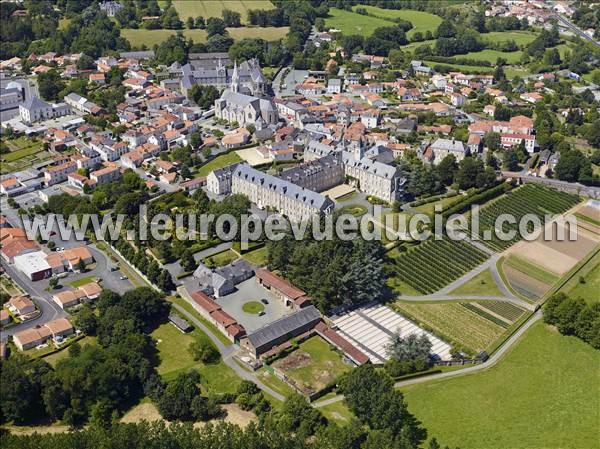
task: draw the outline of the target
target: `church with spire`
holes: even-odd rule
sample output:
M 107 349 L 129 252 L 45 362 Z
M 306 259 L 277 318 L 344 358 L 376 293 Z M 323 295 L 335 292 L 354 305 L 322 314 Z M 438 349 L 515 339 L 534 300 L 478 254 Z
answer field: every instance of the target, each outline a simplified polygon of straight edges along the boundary
M 276 124 L 279 119 L 277 110 L 270 98 L 258 96 L 264 94 L 264 89 L 260 92 L 254 92 L 246 87 L 242 82 L 240 73 L 238 69 L 237 62 L 235 62 L 231 78 L 231 82 L 228 88 L 224 90 L 219 99 L 215 101 L 215 117 L 226 120 L 230 122 L 237 122 L 239 126 L 254 125 L 257 129 L 261 129 L 271 124 Z
M 220 90 L 230 87 L 235 76 L 240 93 L 261 97 L 265 95 L 267 91 L 268 83 L 262 72 L 258 59 L 250 59 L 239 64 L 235 63 L 233 67 L 224 65 L 219 58 L 215 65 L 208 67 L 199 63 L 199 61 L 191 61 L 185 65 L 181 65 L 177 62 L 169 67 L 169 75 L 180 82 L 179 90 L 187 96 L 190 89 L 195 85 L 208 85 L 213 86 Z

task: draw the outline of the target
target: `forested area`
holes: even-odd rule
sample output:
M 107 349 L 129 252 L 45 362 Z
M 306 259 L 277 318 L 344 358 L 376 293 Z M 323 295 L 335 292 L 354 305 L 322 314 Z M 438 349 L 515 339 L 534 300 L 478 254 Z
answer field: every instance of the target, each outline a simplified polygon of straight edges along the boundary
M 544 307 L 544 321 L 549 324 L 555 325 L 562 335 L 574 335 L 589 344 L 596 349 L 600 349 L 600 303 L 596 302 L 589 305 L 583 298 L 572 298 L 561 292 L 554 295 L 547 301 Z
M 279 270 L 286 279 L 306 292 L 321 311 L 326 312 L 336 307 L 383 299 L 387 293 L 383 261 L 385 257 L 383 247 L 376 241 L 368 241 L 358 238 L 351 241 L 339 239 L 334 233 L 334 239 L 318 241 L 310 238 L 308 236 L 297 242 L 290 233 L 278 241 L 268 241 L 268 267 L 273 270 Z
M 368 364 L 350 372 L 342 382 L 342 389 L 346 396 L 346 403 L 355 416 L 349 423 L 342 426 L 328 421 L 318 409 L 314 408 L 298 395 L 288 397 L 279 410 L 262 410 L 259 414 L 259 421 L 242 428 L 232 424 L 218 423 L 194 428 L 189 424 L 175 424 L 167 426 L 162 422 L 134 424 L 120 424 L 114 419 L 95 420 L 85 429 L 67 433 L 25 436 L 4 435 L 2 445 L 8 449 L 75 447 L 82 449 L 104 447 L 127 447 L 133 449 L 161 448 L 186 449 L 214 447 L 225 449 L 282 449 L 286 448 L 373 449 L 414 449 L 422 447 L 428 433 L 408 410 L 402 394 L 394 389 L 392 378 Z M 248 404 L 248 399 L 261 395 L 253 384 L 244 382 L 237 393 L 238 403 Z M 425 447 L 436 449 L 441 447 L 434 437 Z M 193 375 L 190 375 L 188 387 L 193 387 Z M 188 394 L 194 389 L 190 388 Z

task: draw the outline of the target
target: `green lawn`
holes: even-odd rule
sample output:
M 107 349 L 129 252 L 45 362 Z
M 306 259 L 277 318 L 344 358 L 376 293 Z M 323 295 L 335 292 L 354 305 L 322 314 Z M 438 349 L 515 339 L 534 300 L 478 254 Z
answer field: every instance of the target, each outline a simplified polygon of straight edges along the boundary
M 437 65 L 448 68 L 452 70 L 456 70 L 465 73 L 475 73 L 484 74 L 491 73 L 494 69 L 493 67 L 477 66 L 457 64 L 442 63 L 433 61 L 427 61 L 426 59 L 425 63 L 430 67 L 434 67 Z
M 490 269 L 486 269 L 450 293 L 454 295 L 497 295 L 501 297 L 502 293 L 494 280 Z
M 212 266 L 221 267 L 227 265 L 238 258 L 238 255 L 229 249 L 226 250 L 203 259 L 203 263 L 208 266 Z
M 230 345 L 231 341 L 212 323 L 208 321 L 199 314 L 188 301 L 178 296 L 170 296 L 166 299 L 180 306 L 197 319 L 203 324 L 225 345 Z
M 346 35 L 357 34 L 366 37 L 370 36 L 377 28 L 390 26 L 394 26 L 394 22 L 370 16 L 363 15 L 335 8 L 329 8 L 329 15 L 325 20 L 325 27 L 337 29 Z
M 47 362 L 54 367 L 61 360 L 68 357 L 68 347 L 65 348 L 57 352 L 44 357 L 43 356 L 43 360 Z M 92 336 L 86 336 L 76 342 L 82 347 L 86 345 L 97 345 L 97 338 Z
M 266 265 L 268 256 L 268 251 L 266 247 L 261 248 L 257 249 L 244 254 L 242 257 L 251 263 L 258 266 L 262 266 Z
M 69 283 L 69 285 L 75 288 L 77 288 L 95 281 L 97 276 L 91 275 L 79 279 Z
M 458 55 L 455 57 L 462 57 L 472 59 L 476 59 L 490 62 L 495 65 L 497 58 L 502 58 L 506 60 L 510 64 L 518 63 L 522 55 L 522 51 L 504 52 L 496 50 L 489 49 L 485 49 L 477 52 L 472 52 L 462 55 Z
M 318 408 L 318 410 L 322 412 L 328 420 L 336 422 L 341 425 L 347 424 L 354 418 L 355 418 L 351 411 L 348 408 L 344 401 L 340 401 Z
M 220 360 L 213 364 L 205 364 L 195 361 L 188 350 L 188 346 L 195 340 L 211 341 L 203 332 L 197 329 L 185 334 L 170 323 L 166 323 L 159 326 L 151 335 L 155 340 L 159 359 L 158 372 L 164 379 L 169 380 L 175 378 L 180 372 L 192 369 L 198 370 L 201 376 L 203 386 L 210 392 L 217 393 L 234 392 L 240 380 L 234 372 Z
M 580 297 L 584 299 L 589 303 L 595 303 L 600 302 L 600 253 L 589 262 L 589 269 L 583 269 L 574 279 L 569 285 L 570 289 L 567 291 L 568 295 L 575 298 Z M 583 278 L 584 282 L 580 282 L 580 277 Z
M 129 29 L 125 28 L 121 30 L 121 36 L 128 40 L 133 47 L 139 47 L 145 45 L 150 48 L 164 41 L 171 35 L 177 34 L 175 30 L 158 29 L 154 30 L 140 29 Z M 268 41 L 276 41 L 286 36 L 289 31 L 289 27 L 242 27 L 238 28 L 227 28 L 228 32 L 234 40 L 240 40 L 246 38 L 261 38 Z M 191 39 L 197 43 L 202 43 L 207 41 L 207 33 L 205 30 L 197 29 L 190 30 L 186 28 L 183 32 L 186 39 Z
M 344 214 L 350 214 L 356 217 L 359 217 L 367 213 L 368 211 L 367 207 L 363 205 L 357 204 L 352 204 L 344 206 L 340 211 Z
M 300 344 L 298 349 L 287 356 L 274 362 L 273 366 L 282 370 L 301 387 L 308 387 L 318 391 L 342 374 L 352 369 L 350 365 L 346 364 L 342 361 L 341 355 L 332 349 L 328 343 L 319 336 L 315 336 L 306 340 Z
M 413 385 L 402 388 L 409 408 L 428 430 L 429 436 L 434 436 L 444 445 L 466 449 L 545 449 L 552 448 L 571 449 L 598 448 L 598 435 L 600 431 L 600 408 L 598 404 L 600 353 L 577 338 L 562 336 L 538 321 L 497 365 L 483 372 L 449 379 Z
M 241 13 L 242 24 L 247 22 L 247 11 L 250 9 L 269 10 L 274 9 L 274 5 L 269 0 L 257 0 L 245 1 L 237 0 L 217 1 L 195 0 L 174 0 L 173 4 L 183 22 L 189 17 L 196 17 L 201 16 L 206 19 L 210 17 L 222 17 L 222 10 L 227 9 Z
M 411 22 L 414 27 L 408 31 L 407 36 L 410 37 L 417 32 L 425 33 L 428 31 L 434 32 L 442 21 L 442 18 L 436 15 L 429 13 L 420 11 L 405 9 L 398 10 L 390 9 L 386 9 L 365 5 L 357 5 L 352 9 L 361 8 L 366 9 L 369 14 L 385 20 L 389 18 L 393 19 L 398 18 Z
M 248 301 L 242 305 L 242 309 L 245 313 L 252 314 L 257 314 L 264 310 L 264 306 L 261 302 L 257 301 Z
M 463 199 L 462 195 L 458 195 L 451 197 L 447 198 L 443 198 L 439 200 L 416 207 L 414 208 L 422 213 L 427 214 L 434 214 L 436 206 L 441 205 L 443 210 L 456 203 Z
M 485 33 L 481 35 L 482 39 L 492 42 L 502 42 L 512 40 L 514 40 L 517 45 L 523 45 L 527 44 L 531 42 L 536 38 L 538 33 L 529 31 L 503 31 L 499 32 L 495 32 Z
M 233 151 L 226 154 L 220 155 L 218 156 L 199 168 L 196 174 L 197 177 L 206 176 L 212 171 L 241 161 L 241 158 Z

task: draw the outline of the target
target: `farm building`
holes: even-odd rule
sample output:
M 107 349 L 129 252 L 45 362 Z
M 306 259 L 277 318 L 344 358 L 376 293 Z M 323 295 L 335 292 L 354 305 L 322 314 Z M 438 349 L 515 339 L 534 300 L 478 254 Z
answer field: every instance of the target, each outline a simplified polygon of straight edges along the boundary
M 321 315 L 315 307 L 311 305 L 266 325 L 252 333 L 242 340 L 240 344 L 245 349 L 256 359 L 274 347 L 294 337 L 302 334 L 314 328 L 321 319 Z
M 305 292 L 295 287 L 291 284 L 266 269 L 259 269 L 256 273 L 256 280 L 268 290 L 281 300 L 285 306 L 295 309 L 301 309 L 309 305 L 311 300 L 307 297 Z

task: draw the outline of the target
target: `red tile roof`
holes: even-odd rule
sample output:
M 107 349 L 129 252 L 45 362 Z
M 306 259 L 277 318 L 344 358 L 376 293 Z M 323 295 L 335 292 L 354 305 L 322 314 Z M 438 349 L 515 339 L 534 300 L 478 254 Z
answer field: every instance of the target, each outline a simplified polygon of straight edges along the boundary
M 266 269 L 260 269 L 256 271 L 256 276 L 260 279 L 262 283 L 269 287 L 273 287 L 281 292 L 282 294 L 291 299 L 294 300 L 301 297 L 306 295 L 305 292 L 295 287 L 286 281 L 280 278 L 268 270 Z
M 361 365 L 369 361 L 369 357 L 332 329 L 327 326 L 322 320 L 316 325 L 315 329 L 321 336 L 339 348 L 349 357 L 357 363 Z

